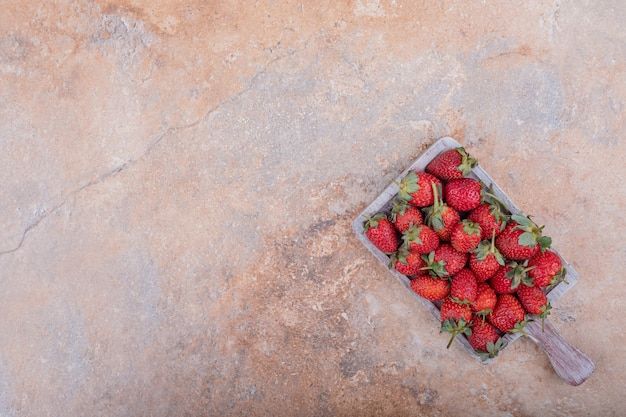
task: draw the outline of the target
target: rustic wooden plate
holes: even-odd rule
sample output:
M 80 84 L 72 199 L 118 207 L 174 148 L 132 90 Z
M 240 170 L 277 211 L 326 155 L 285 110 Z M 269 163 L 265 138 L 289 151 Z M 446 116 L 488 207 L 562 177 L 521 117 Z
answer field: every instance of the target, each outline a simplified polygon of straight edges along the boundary
M 548 356 L 556 372 L 567 382 L 572 385 L 579 385 L 589 377 L 595 368 L 593 362 L 586 355 L 562 338 L 548 318 L 542 331 L 541 321 L 529 323 L 526 327 L 526 331 L 529 337 L 533 342 L 537 343 Z M 392 201 L 398 191 L 398 186 L 393 181 L 377 198 L 358 215 L 353 222 L 353 229 L 360 240 L 386 268 L 390 262 L 389 256 L 378 250 L 365 236 L 363 227 L 364 215 L 369 217 L 380 212 L 390 212 Z M 437 141 L 396 178 L 397 183 L 410 171 L 423 171 L 428 163 L 441 152 L 461 146 L 457 141 L 450 137 L 444 137 Z M 579 277 L 577 273 L 567 261 L 559 254 L 557 249 L 551 246 L 551 250 L 559 255 L 567 272 L 566 277 L 566 282 L 562 282 L 552 288 L 547 295 L 552 305 L 572 287 L 578 281 Z M 517 213 L 522 212 L 486 172 L 479 164 L 474 168 L 469 176 L 480 180 L 487 186 L 493 186 L 494 194 L 503 201 L 511 213 Z M 416 299 L 429 310 L 439 323 L 440 313 L 437 304 L 423 298 L 411 290 L 408 277 L 390 268 L 390 273 L 395 276 Z M 495 358 L 482 361 L 472 348 L 464 336 L 459 336 L 454 339 L 462 344 L 471 356 L 484 364 L 490 364 Z M 523 335 L 517 333 L 503 336 L 508 346 Z

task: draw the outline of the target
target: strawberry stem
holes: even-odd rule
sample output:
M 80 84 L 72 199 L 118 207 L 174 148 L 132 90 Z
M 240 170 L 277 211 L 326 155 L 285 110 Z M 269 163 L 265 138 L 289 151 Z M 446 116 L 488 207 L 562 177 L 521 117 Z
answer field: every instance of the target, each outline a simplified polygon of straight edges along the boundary
M 462 318 L 459 319 L 458 322 L 451 318 L 449 318 L 443 322 L 440 331 L 441 332 L 445 331 L 451 333 L 451 338 L 450 338 L 446 348 L 448 349 L 451 345 L 457 334 L 464 334 L 468 336 L 472 334 L 471 326 L 471 321 L 467 322 Z
M 458 147 L 456 149 L 462 157 L 462 162 L 456 169 L 461 172 L 464 177 L 468 175 L 475 166 L 477 166 L 478 162 L 475 158 L 471 157 L 463 147 Z
M 493 183 L 488 187 L 483 187 L 481 194 L 482 198 L 483 196 L 483 201 L 492 205 L 496 205 L 500 210 L 502 212 L 511 214 L 504 202 L 498 197 L 494 194 L 493 189 Z
M 448 343 L 446 347 L 447 350 L 451 345 L 456 336 L 456 333 L 453 333 L 450 338 Z
M 426 223 L 436 231 L 443 229 L 445 227 L 442 215 L 443 210 L 445 206 L 441 196 L 442 192 L 441 184 L 436 184 L 433 182 L 431 182 L 431 188 L 432 186 L 434 200 L 433 205 L 425 209 L 426 214 L 425 219 Z

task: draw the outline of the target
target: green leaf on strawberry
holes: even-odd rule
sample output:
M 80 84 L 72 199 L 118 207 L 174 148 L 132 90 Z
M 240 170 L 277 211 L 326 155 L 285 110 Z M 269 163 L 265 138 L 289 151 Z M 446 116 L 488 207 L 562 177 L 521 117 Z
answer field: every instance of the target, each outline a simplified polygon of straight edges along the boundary
M 483 362 L 491 358 L 495 358 L 507 345 L 503 338 L 499 338 L 495 343 L 489 341 L 486 346 L 488 351 L 486 352 L 479 350 L 475 351 L 480 357 Z
M 518 245 L 533 248 L 538 244 L 543 252 L 550 247 L 552 240 L 550 237 L 542 235 L 543 226 L 539 226 L 531 220 L 530 216 L 526 216 L 521 213 L 511 215 L 511 220 L 518 224 L 511 230 L 519 230 L 523 231 L 518 238 Z
M 518 239 L 518 243 L 523 246 L 533 247 L 537 242 L 536 243 L 536 238 L 529 232 L 525 232 L 520 235 Z
M 414 171 L 410 171 L 401 181 L 399 184 L 399 189 L 398 193 L 401 199 L 408 201 L 412 200 L 414 198 L 411 194 L 416 192 L 419 190 L 418 179 L 418 174 Z
M 426 262 L 427 266 L 420 269 L 428 272 L 432 276 L 436 278 L 449 278 L 449 273 L 445 267 L 446 263 L 444 259 L 437 262 L 436 263 L 434 259 L 435 255 L 435 251 L 431 251 L 428 255 L 422 255 L 422 259 Z
M 537 243 L 539 243 L 540 249 L 543 254 L 547 248 L 548 249 L 549 249 L 552 243 L 552 241 L 551 237 L 545 236 L 541 236 L 541 237 L 537 239 Z
M 527 267 L 528 261 L 526 261 L 520 264 L 520 263 L 513 261 L 507 265 L 512 268 L 505 274 L 507 278 L 511 280 L 511 289 L 515 289 L 522 283 L 528 286 L 533 286 L 533 278 L 528 277 L 528 271 L 533 270 L 535 266 Z
M 561 267 L 561 268 L 552 278 L 549 283 L 548 290 L 549 290 L 559 283 L 564 282 L 565 284 L 569 284 L 569 283 L 566 278 L 567 270 L 563 267 Z
M 451 346 L 452 342 L 457 334 L 462 334 L 469 336 L 473 333 L 470 326 L 471 322 L 466 322 L 465 319 L 461 318 L 457 321 L 451 318 L 443 321 L 440 332 L 446 332 L 451 333 L 451 337 L 447 345 L 447 349 Z
M 535 321 L 533 319 L 525 318 L 523 321 L 517 322 L 514 326 L 510 331 L 510 333 L 520 333 L 524 335 L 525 337 L 529 337 L 525 330 L 526 323 L 533 322 Z

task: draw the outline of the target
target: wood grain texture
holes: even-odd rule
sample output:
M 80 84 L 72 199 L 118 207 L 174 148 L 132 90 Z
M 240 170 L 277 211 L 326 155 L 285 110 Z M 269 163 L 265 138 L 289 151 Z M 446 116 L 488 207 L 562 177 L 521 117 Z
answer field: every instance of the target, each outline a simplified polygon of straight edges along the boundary
M 535 342 L 547 355 L 553 367 L 558 375 L 570 385 L 577 386 L 583 383 L 586 379 L 590 377 L 596 367 L 593 361 L 586 355 L 563 338 L 548 318 L 544 320 L 543 330 L 541 321 L 529 322 L 525 328 L 529 338 Z

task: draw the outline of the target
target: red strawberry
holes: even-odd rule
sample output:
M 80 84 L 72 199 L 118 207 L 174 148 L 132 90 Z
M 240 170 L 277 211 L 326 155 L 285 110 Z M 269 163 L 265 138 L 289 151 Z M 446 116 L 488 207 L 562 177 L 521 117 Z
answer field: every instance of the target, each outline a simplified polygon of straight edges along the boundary
M 494 239 L 492 234 L 492 241 L 482 241 L 474 251 L 470 255 L 469 262 L 469 266 L 476 275 L 478 282 L 482 282 L 491 278 L 500 267 L 505 265 L 504 258 L 494 244 Z
M 478 286 L 474 273 L 469 268 L 464 268 L 452 277 L 450 297 L 456 302 L 470 305 L 475 302 L 477 296 Z
M 460 271 L 467 264 L 468 254 L 456 251 L 450 244 L 442 244 L 436 249 L 423 257 L 427 264 L 425 268 L 432 276 L 446 278 L 451 277 Z
M 373 245 L 383 252 L 388 253 L 393 253 L 398 249 L 399 243 L 395 228 L 384 213 L 379 213 L 370 218 L 366 217 L 364 224 L 365 235 Z
M 468 304 L 460 304 L 454 301 L 450 297 L 446 297 L 442 303 L 440 311 L 442 325 L 440 330 L 451 333 L 451 337 L 447 346 L 449 348 L 456 335 L 461 333 L 469 335 L 471 331 L 469 326 L 471 325 L 472 313 Z
M 496 294 L 514 293 L 519 288 L 522 283 L 526 285 L 532 285 L 532 281 L 528 277 L 528 273 L 529 269 L 523 264 L 519 264 L 513 261 L 504 266 L 500 267 L 492 277 L 488 281 L 489 285 L 493 288 Z
M 464 304 L 460 304 L 453 301 L 450 297 L 446 297 L 443 301 L 440 310 L 441 317 L 441 321 L 444 322 L 449 319 L 452 319 L 457 322 L 462 319 L 467 323 L 471 322 L 472 316 L 472 312 L 469 306 Z
M 419 295 L 428 300 L 433 301 L 441 300 L 448 296 L 450 292 L 450 282 L 446 279 L 440 279 L 432 277 L 429 275 L 421 275 L 410 281 L 410 288 Z
M 409 229 L 410 225 L 419 225 L 423 224 L 423 218 L 421 212 L 416 207 L 411 205 L 404 200 L 398 199 L 394 199 L 391 214 L 391 221 L 399 232 L 403 232 Z
M 513 333 L 517 332 L 521 332 L 525 334 L 524 327 L 526 323 L 525 314 L 525 310 L 517 298 L 511 294 L 503 294 L 499 295 L 492 313 L 487 316 L 487 320 L 494 326 L 501 331 L 505 333 L 509 332 Z
M 497 300 L 497 296 L 493 289 L 487 284 L 487 283 L 483 282 L 478 284 L 477 289 L 477 295 L 474 302 L 470 306 L 473 312 L 480 317 L 484 319 L 488 314 L 492 312 Z
M 554 252 L 550 250 L 543 252 L 539 251 L 528 260 L 528 267 L 535 267 L 528 272 L 529 277 L 533 279 L 533 285 L 541 287 L 552 285 L 565 280 L 565 276 L 566 272 L 559 256 Z
M 473 178 L 461 178 L 451 180 L 445 185 L 444 199 L 448 205 L 457 211 L 462 212 L 466 212 L 474 209 L 481 204 L 481 190 L 482 188 L 480 182 Z
M 426 274 L 426 272 L 421 269 L 426 266 L 426 262 L 422 259 L 420 254 L 416 252 L 409 252 L 407 245 L 401 245 L 398 251 L 392 256 L 393 266 L 398 272 L 407 276 L 417 276 Z
M 500 343 L 500 346 L 496 347 L 496 345 L 500 339 L 497 329 L 487 321 L 479 319 L 473 319 L 471 327 L 471 334 L 467 337 L 468 341 L 473 348 L 481 354 L 481 358 L 486 353 L 484 360 L 490 357 L 495 357 L 503 346 L 502 347 L 503 342 Z
M 514 260 L 521 260 L 528 259 L 540 250 L 548 249 L 551 243 L 551 238 L 542 235 L 543 226 L 539 227 L 528 217 L 518 214 L 511 215 L 511 220 L 496 239 L 495 245 L 506 258 Z
M 425 207 L 433 204 L 434 198 L 432 188 L 432 184 L 438 185 L 442 185 L 441 181 L 432 175 L 425 172 L 419 172 L 411 171 L 397 184 L 399 188 L 398 194 L 400 198 L 407 201 L 411 204 L 417 207 Z
M 435 232 L 427 226 L 423 225 L 413 225 L 408 230 L 403 233 L 402 237 L 403 243 L 409 247 L 409 251 L 421 254 L 427 254 L 435 250 L 439 245 L 439 239 Z
M 448 180 L 457 178 L 461 178 L 468 175 L 472 169 L 477 165 L 477 160 L 468 155 L 464 148 L 458 146 L 458 148 L 445 151 L 440 154 L 429 163 L 426 168 L 426 172 L 430 173 L 443 180 Z
M 512 280 L 506 276 L 506 273 L 511 270 L 511 266 L 504 266 L 499 268 L 496 272 L 487 282 L 493 289 L 496 294 L 514 293 L 515 290 L 512 286 Z
M 542 289 L 536 286 L 531 286 L 521 285 L 517 291 L 517 295 L 523 307 L 528 314 L 537 315 L 542 319 L 542 329 L 545 318 L 550 314 L 551 305 Z
M 443 202 L 441 198 L 441 187 L 437 187 L 433 185 L 434 200 L 434 204 L 426 209 L 425 223 L 434 230 L 442 241 L 450 241 L 452 231 L 454 227 L 460 220 L 460 216 L 458 212 Z
M 457 250 L 461 252 L 469 252 L 475 249 L 481 241 L 482 235 L 482 231 L 478 223 L 466 219 L 459 222 L 452 230 L 450 241 L 452 246 Z
M 508 219 L 508 218 L 502 211 L 499 205 L 492 203 L 482 203 L 471 211 L 466 218 L 479 224 L 483 232 L 483 237 L 491 236 L 495 233 L 497 237 L 504 228 Z

